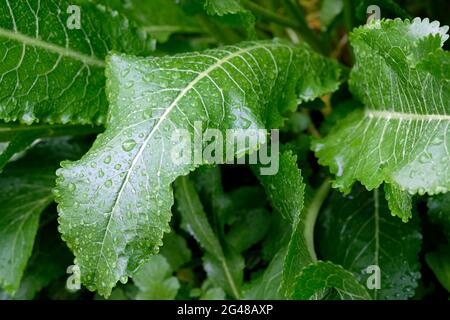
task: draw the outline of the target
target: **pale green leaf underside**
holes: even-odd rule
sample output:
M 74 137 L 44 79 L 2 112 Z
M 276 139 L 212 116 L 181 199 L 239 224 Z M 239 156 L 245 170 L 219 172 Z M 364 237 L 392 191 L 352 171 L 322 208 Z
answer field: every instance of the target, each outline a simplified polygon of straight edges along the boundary
M 104 91 L 104 59 L 111 49 L 134 54 L 143 54 L 149 51 L 150 44 L 146 34 L 137 30 L 126 18 L 105 8 L 87 3 L 80 6 L 80 29 L 69 29 L 68 25 L 72 25 L 72 13 L 68 13 L 69 6 L 74 4 L 64 0 L 49 1 L 45 0 L 29 0 L 19 1 L 5 0 L 0 3 L 0 54 L 2 58 L 0 66 L 0 119 L 7 121 L 66 123 L 104 123 L 108 104 Z
M 427 20 L 414 19 L 413 22 L 396 20 L 382 21 L 380 26 L 365 26 L 355 30 L 351 37 L 357 62 L 351 74 L 350 85 L 352 92 L 365 103 L 366 107 L 364 111 L 355 111 L 337 125 L 327 137 L 315 142 L 313 147 L 322 165 L 329 166 L 332 173 L 336 175 L 334 185 L 347 193 L 355 181 L 359 181 L 369 189 L 375 188 L 385 181 L 398 189 L 410 193 L 429 194 L 444 193 L 450 189 L 450 81 L 450 54 L 442 50 L 441 45 L 449 37 L 446 33 L 448 27 L 439 28 L 438 22 L 431 23 Z
M 294 298 L 301 300 L 312 299 L 324 289 L 333 289 L 337 292 L 337 297 L 342 300 L 371 300 L 370 296 L 367 291 L 356 279 L 353 274 L 341 267 L 330 262 L 324 262 L 320 261 L 305 268 L 296 279 Z
M 388 206 L 382 191 L 377 189 L 370 192 L 358 185 L 349 196 L 345 196 L 335 191 L 321 214 L 318 242 L 321 256 L 325 259 L 341 265 L 347 270 L 354 273 L 362 284 L 366 284 L 369 276 L 374 275 L 373 271 L 367 274 L 366 269 L 370 266 L 378 266 L 381 271 L 380 290 L 368 290 L 373 299 L 405 299 L 413 297 L 420 275 L 419 252 L 421 248 L 421 235 L 417 217 L 407 224 L 390 215 Z
M 281 125 L 283 113 L 295 107 L 295 85 L 302 72 L 315 72 L 308 68 L 311 54 L 307 47 L 294 48 L 282 42 L 262 41 L 245 43 L 199 53 L 192 53 L 162 58 L 137 58 L 120 55 L 114 55 L 109 58 L 107 71 L 110 106 L 109 122 L 105 133 L 99 136 L 91 150 L 78 162 L 63 164 L 57 184 L 61 231 L 65 240 L 73 251 L 81 268 L 83 282 L 90 289 L 98 289 L 100 294 L 108 294 L 119 278 L 131 275 L 146 258 L 158 250 L 164 232 L 169 230 L 168 225 L 173 198 L 171 183 L 179 176 L 185 175 L 195 168 L 193 164 L 175 165 L 169 160 L 173 143 L 170 139 L 174 129 L 186 129 L 193 138 L 195 121 L 203 121 L 204 127 L 217 128 L 223 132 L 229 128 L 271 128 Z M 249 145 L 247 151 L 255 150 L 258 145 Z

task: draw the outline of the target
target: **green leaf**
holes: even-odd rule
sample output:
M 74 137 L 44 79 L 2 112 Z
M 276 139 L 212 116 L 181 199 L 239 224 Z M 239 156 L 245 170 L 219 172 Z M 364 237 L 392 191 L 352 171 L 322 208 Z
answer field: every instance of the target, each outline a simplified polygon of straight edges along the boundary
M 275 254 L 275 255 L 270 263 L 262 274 L 245 287 L 244 295 L 244 299 L 251 300 L 266 300 L 283 299 L 286 297 L 281 290 L 281 286 L 283 269 L 284 260 L 286 256 L 287 251 L 285 247 Z
M 105 123 L 107 107 L 106 97 L 103 90 L 105 82 L 104 74 L 105 56 L 112 50 L 136 54 L 144 54 L 150 51 L 150 44 L 145 33 L 139 31 L 123 16 L 104 7 L 85 3 L 79 6 L 80 18 L 80 30 L 76 28 L 77 11 L 69 1 L 43 1 L 39 0 L 19 1 L 6 0 L 0 3 L 0 54 L 3 58 L 0 67 L 0 119 L 7 121 L 19 121 L 29 124 L 35 122 L 66 123 Z
M 316 221 L 320 208 L 329 192 L 330 188 L 328 180 L 325 180 L 315 194 L 313 198 L 306 208 L 306 210 L 300 210 L 301 213 L 297 222 L 294 226 L 288 248 L 287 254 L 284 262 L 282 286 L 287 297 L 292 298 L 295 291 L 294 286 L 296 285 L 295 279 L 302 270 L 308 265 L 317 261 L 317 257 L 314 244 L 314 232 Z M 301 195 L 304 199 L 304 190 Z
M 224 133 L 229 129 L 259 129 L 277 127 L 283 123 L 283 114 L 296 107 L 295 98 L 295 87 L 302 70 L 314 73 L 309 67 L 309 60 L 314 56 L 306 46 L 294 48 L 284 42 L 274 41 L 252 42 L 199 53 L 193 53 L 161 58 L 139 58 L 121 55 L 112 55 L 108 60 L 108 91 L 111 104 L 109 121 L 106 132 L 99 136 L 91 150 L 78 162 L 65 162 L 57 173 L 59 177 L 57 184 L 61 231 L 65 240 L 74 253 L 81 268 L 82 282 L 91 290 L 98 289 L 100 294 L 107 295 L 119 279 L 130 275 L 152 254 L 156 253 L 162 242 L 163 233 L 169 231 L 168 224 L 171 217 L 170 209 L 173 203 L 171 184 L 176 178 L 191 171 L 200 164 L 175 164 L 171 160 L 172 152 L 178 147 L 171 138 L 175 129 L 187 130 L 186 138 L 194 138 L 194 121 L 203 121 L 210 128 L 217 128 Z M 244 150 L 234 151 L 235 156 L 254 151 L 259 147 L 259 143 L 252 143 Z
M 371 289 L 369 292 L 374 299 L 406 299 L 412 297 L 417 286 L 420 275 L 419 253 L 421 248 L 421 236 L 417 217 L 406 224 L 389 214 L 388 205 L 381 190 L 367 191 L 359 185 L 350 196 L 345 197 L 338 192 L 334 192 L 331 198 L 322 212 L 319 223 L 320 228 L 319 245 L 321 256 L 325 259 L 341 265 L 349 271 L 353 272 L 362 283 L 366 284 L 369 277 L 375 275 L 373 271 L 367 272 L 368 266 L 379 266 L 381 275 L 380 289 Z
M 27 262 L 31 255 L 35 237 L 38 227 L 40 215 L 49 204 L 53 202 L 54 173 L 61 159 L 74 159 L 82 154 L 81 149 L 64 140 L 56 139 L 57 140 L 43 142 L 39 144 L 24 158 L 7 167 L 0 177 L 0 201 L 2 205 L 2 213 L 0 217 L 0 286 L 7 292 L 13 295 L 18 288 Z
M 314 227 L 315 217 L 318 211 L 306 211 L 302 213 L 303 207 L 305 185 L 302 178 L 301 173 L 297 166 L 297 158 L 289 151 L 281 153 L 279 161 L 279 170 L 277 174 L 272 176 L 256 175 L 264 187 L 273 207 L 277 211 L 288 221 L 292 224 L 292 232 L 290 240 L 286 250 L 281 250 L 286 253 L 281 258 L 284 264 L 279 264 L 273 260 L 280 259 L 280 252 L 276 255 L 268 268 L 262 278 L 273 278 L 272 274 L 281 274 L 276 292 L 272 285 L 270 286 L 271 290 L 265 289 L 267 285 L 263 279 L 262 286 L 257 292 L 276 294 L 274 297 L 264 296 L 265 299 L 270 298 L 276 298 L 282 296 L 291 297 L 293 292 L 294 280 L 304 267 L 317 260 L 314 248 L 312 232 Z M 281 268 L 283 270 L 278 270 L 277 266 Z M 279 291 L 281 286 L 283 290 Z
M 229 248 L 223 248 L 219 240 L 210 225 L 194 186 L 187 177 L 181 177 L 175 183 L 176 188 L 175 193 L 178 205 L 178 209 L 182 215 L 183 223 L 183 228 L 189 232 L 206 252 L 204 259 L 204 267 L 211 281 L 217 286 L 224 288 L 229 295 L 239 299 L 239 288 L 243 280 L 243 273 L 244 263 L 242 257 Z
M 169 300 L 174 299 L 180 287 L 178 279 L 172 276 L 172 271 L 168 262 L 162 255 L 155 255 L 150 258 L 139 270 L 133 277 L 134 284 L 140 289 L 136 297 L 137 300 Z
M 6 164 L 16 156 L 24 151 L 31 146 L 32 143 L 39 137 L 40 137 L 40 133 L 32 132 L 26 132 L 24 133 L 20 133 L 16 134 L 14 138 L 10 141 L 4 143 L 2 150 L 0 152 L 0 173 Z
M 22 279 L 19 288 L 15 294 L 13 299 L 24 300 L 30 300 L 34 298 L 37 293 L 47 286 L 53 281 L 61 277 L 67 276 L 66 271 L 67 267 L 72 264 L 73 257 L 68 249 L 62 241 L 56 227 L 56 212 L 51 209 L 43 213 L 42 220 L 46 221 L 53 220 L 51 224 L 47 224 L 39 229 L 34 246 L 32 255 L 29 260 Z
M 304 190 L 305 186 L 303 183 L 301 173 L 297 166 L 297 158 L 290 151 L 280 154 L 279 161 L 279 169 L 276 175 L 262 175 L 258 173 L 259 166 L 255 166 L 253 170 L 257 176 L 273 206 L 287 221 L 294 223 L 299 218 L 303 205 Z
M 378 187 L 384 182 L 391 184 L 393 188 L 413 194 L 431 194 L 444 193 L 450 189 L 450 162 L 448 133 L 450 117 L 450 85 L 447 80 L 450 76 L 450 54 L 441 48 L 447 37 L 448 27 L 440 27 L 438 22 L 430 23 L 428 19 L 421 20 L 417 18 L 412 21 L 386 20 L 356 29 L 351 36 L 351 42 L 355 50 L 356 64 L 351 73 L 350 80 L 351 91 L 365 104 L 365 109 L 355 111 L 337 125 L 328 136 L 315 142 L 313 148 L 321 164 L 330 167 L 330 171 L 336 175 L 334 186 L 347 193 L 355 181 L 359 181 L 370 190 Z
M 348 272 L 343 268 L 330 262 L 323 262 L 321 261 L 304 268 L 296 280 L 294 298 L 300 300 L 313 299 L 315 295 L 324 289 L 334 289 L 337 293 L 338 297 L 343 300 L 370 300 L 371 298 L 367 291 L 355 278 L 352 273 Z
M 384 187 L 385 196 L 388 203 L 389 208 L 392 215 L 397 216 L 401 218 L 403 222 L 408 222 L 408 220 L 412 218 L 412 197 L 408 192 L 402 191 L 396 187 L 390 184 L 385 184 Z
M 196 19 L 186 15 L 174 0 L 118 0 L 114 1 L 108 0 L 95 0 L 95 2 L 99 2 L 111 7 L 121 12 L 134 21 L 137 25 L 160 43 L 166 42 L 172 34 L 179 33 L 202 33 L 204 32 L 198 23 Z
M 329 59 L 324 59 L 321 55 L 315 54 L 310 54 L 307 59 L 308 63 L 310 69 L 303 73 L 298 82 L 297 85 L 298 102 L 301 103 L 313 100 L 317 98 L 336 91 L 339 87 L 342 81 L 341 77 L 342 69 L 336 61 Z
M 248 38 L 255 38 L 255 19 L 254 15 L 237 1 L 235 0 L 204 0 L 204 7 L 207 13 L 212 16 L 217 16 L 219 20 L 223 22 L 232 26 L 239 27 L 243 26 L 247 34 Z
M 222 288 L 211 288 L 201 295 L 200 300 L 225 300 L 225 293 Z
M 446 290 L 450 292 L 450 247 L 444 246 L 435 251 L 427 254 L 425 257 L 427 263 L 434 273 L 439 281 Z
M 187 245 L 186 240 L 181 236 L 177 234 L 173 231 L 172 231 L 164 236 L 164 244 L 160 250 L 160 254 L 165 257 L 168 262 L 173 270 L 177 270 L 185 264 L 191 260 L 192 255 L 191 251 Z
M 231 226 L 226 235 L 226 241 L 238 252 L 243 252 L 261 241 L 266 235 L 270 227 L 270 223 L 271 221 L 269 213 L 264 209 L 255 209 L 245 212 L 239 212 L 237 219 Z
M 341 0 L 323 0 L 321 6 L 319 14 L 320 15 L 321 29 L 323 30 L 327 30 L 329 26 L 340 13 L 342 13 L 343 7 L 343 1 Z

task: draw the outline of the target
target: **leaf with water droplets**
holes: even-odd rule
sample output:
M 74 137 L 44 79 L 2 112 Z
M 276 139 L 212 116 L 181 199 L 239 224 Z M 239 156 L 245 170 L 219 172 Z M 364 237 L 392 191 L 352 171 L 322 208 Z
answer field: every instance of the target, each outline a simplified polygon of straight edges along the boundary
M 228 129 L 242 129 L 250 124 L 252 130 L 278 127 L 284 122 L 284 114 L 296 107 L 296 86 L 298 78 L 304 73 L 315 73 L 309 69 L 309 61 L 316 56 L 307 46 L 294 47 L 282 41 L 245 42 L 237 46 L 230 46 L 198 53 L 190 53 L 160 58 L 142 58 L 113 54 L 108 60 L 107 74 L 109 99 L 111 104 L 106 132 L 99 135 L 91 150 L 78 162 L 64 163 L 58 173 L 60 227 L 63 237 L 73 251 L 80 267 L 82 282 L 91 290 L 97 289 L 101 295 L 108 295 L 120 277 L 132 275 L 139 266 L 162 245 L 163 234 L 168 231 L 173 199 L 171 184 L 176 178 L 187 174 L 206 161 L 191 158 L 186 161 L 178 161 L 173 155 L 178 148 L 193 148 L 191 155 L 199 151 L 196 143 L 185 145 L 185 140 L 196 141 L 195 134 L 202 130 L 195 124 L 202 120 L 203 128 L 216 128 L 224 135 Z M 233 144 L 232 156 L 257 150 L 260 142 L 252 138 L 245 148 L 237 150 L 237 143 Z M 76 184 L 77 192 L 71 192 L 67 189 L 70 183 Z M 128 89 L 125 84 L 132 80 L 135 84 Z M 118 163 L 122 166 L 120 170 L 113 170 Z M 99 177 L 98 171 L 103 170 L 105 176 Z M 181 139 L 176 133 L 183 129 Z M 89 184 L 85 182 L 87 176 L 92 180 Z M 92 169 L 91 162 L 98 164 Z M 147 116 L 152 109 L 152 118 Z
M 2 59 L 0 66 L 0 119 L 7 121 L 20 121 L 28 124 L 38 122 L 61 123 L 104 123 L 107 111 L 107 101 L 104 91 L 105 79 L 104 75 L 105 57 L 112 50 L 134 54 L 144 54 L 152 51 L 151 42 L 146 33 L 139 30 L 122 15 L 103 6 L 91 4 L 86 1 L 53 1 L 39 0 L 17 1 L 5 0 L 0 2 L 0 55 Z
M 351 42 L 355 50 L 356 64 L 351 73 L 350 80 L 350 89 L 365 105 L 365 110 L 356 110 L 335 126 L 328 136 L 315 142 L 313 148 L 321 164 L 329 166 L 332 173 L 336 174 L 334 186 L 348 193 L 355 181 L 359 181 L 370 190 L 378 187 L 383 183 L 389 183 L 396 190 L 413 194 L 432 194 L 444 193 L 450 190 L 450 121 L 450 54 L 441 47 L 448 38 L 448 26 L 440 27 L 438 22 L 431 22 L 427 19 L 421 20 L 417 18 L 412 21 L 384 20 L 376 24 L 358 28 L 351 34 Z M 402 216 L 407 217 L 411 212 L 402 212 Z M 405 209 L 411 206 L 406 204 Z
M 314 299 L 322 291 L 326 289 L 333 289 L 336 293 L 332 299 L 335 300 L 339 299 L 346 300 L 370 300 L 370 296 L 365 287 L 360 284 L 355 278 L 352 273 L 346 270 L 339 265 L 334 264 L 330 262 L 325 262 L 319 261 L 304 268 L 297 278 L 295 284 L 295 292 L 293 298 L 301 300 Z
M 419 252 L 421 248 L 421 236 L 418 217 L 414 217 L 408 224 L 404 223 L 397 218 L 390 215 L 388 205 L 381 190 L 366 191 L 363 186 L 357 185 L 349 196 L 345 196 L 335 191 L 321 213 L 318 223 L 318 242 L 320 255 L 325 259 L 341 265 L 346 269 L 354 273 L 359 281 L 364 285 L 368 282 L 374 284 L 375 270 L 366 271 L 369 266 L 378 266 L 380 270 L 380 290 L 369 290 L 370 295 L 375 299 L 406 299 L 413 296 L 420 276 Z

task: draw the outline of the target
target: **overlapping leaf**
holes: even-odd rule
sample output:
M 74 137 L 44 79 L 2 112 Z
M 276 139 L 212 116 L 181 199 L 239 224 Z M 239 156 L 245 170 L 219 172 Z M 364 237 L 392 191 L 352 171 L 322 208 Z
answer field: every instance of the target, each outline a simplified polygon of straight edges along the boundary
M 143 30 L 158 41 L 162 43 L 167 41 L 172 34 L 179 33 L 200 33 L 204 32 L 202 28 L 195 18 L 189 16 L 184 13 L 180 6 L 178 6 L 175 0 L 91 0 L 97 3 L 101 3 L 123 13 L 132 20 Z
M 319 261 L 304 268 L 298 277 L 295 286 L 296 286 L 293 298 L 302 300 L 309 299 L 313 299 L 325 289 L 332 289 L 336 291 L 336 295 L 331 297 L 333 299 L 350 300 L 370 300 L 370 297 L 367 291 L 355 278 L 352 273 L 339 266 L 332 263 Z
M 73 3 L 63 0 L 54 1 L 38 0 L 17 1 L 5 0 L 0 3 L 0 55 L 2 59 L 0 66 L 0 119 L 7 121 L 17 120 L 27 123 L 37 122 L 76 123 L 103 123 L 106 117 L 107 103 L 104 91 L 104 57 L 112 50 L 136 54 L 143 54 L 151 50 L 150 40 L 144 32 L 140 32 L 123 16 L 105 7 L 86 3 L 74 6 L 78 2 Z
M 0 201 L 2 205 L 2 211 L 0 217 L 0 287 L 12 294 L 18 289 L 22 275 L 33 248 L 34 240 L 38 227 L 40 215 L 53 200 L 52 188 L 54 187 L 54 172 L 57 168 L 60 161 L 64 159 L 73 159 L 79 157 L 82 153 L 78 146 L 73 146 L 66 141 L 59 139 L 55 141 L 44 142 L 35 147 L 26 157 L 6 168 L 0 177 Z M 39 163 L 35 159 L 40 159 Z
M 449 134 L 450 112 L 450 54 L 442 50 L 441 46 L 447 38 L 448 27 L 439 27 L 439 22 L 431 22 L 427 19 L 414 19 L 413 21 L 387 20 L 356 29 L 351 36 L 351 42 L 354 48 L 357 62 L 351 74 L 350 81 L 351 90 L 365 105 L 365 109 L 355 111 L 337 125 L 326 138 L 316 141 L 313 147 L 321 165 L 329 166 L 332 173 L 336 175 L 334 186 L 348 193 L 354 181 L 359 181 L 369 189 L 375 188 L 384 182 L 389 183 L 395 192 L 403 192 L 425 194 L 444 193 L 450 189 L 450 145 Z M 396 201 L 397 197 L 392 197 L 390 201 Z M 401 203 L 392 206 L 400 208 Z M 403 213 L 402 217 L 410 214 Z
M 203 121 L 204 127 L 220 129 L 222 133 L 227 129 L 270 128 L 279 126 L 283 121 L 283 114 L 296 106 L 295 86 L 302 72 L 315 72 L 309 69 L 310 50 L 305 47 L 294 47 L 279 41 L 258 42 L 250 42 L 201 53 L 192 53 L 169 57 L 144 59 L 121 55 L 113 55 L 109 58 L 107 71 L 109 99 L 111 103 L 108 129 L 98 137 L 92 149 L 78 162 L 62 164 L 57 184 L 60 219 L 60 227 L 63 237 L 75 254 L 82 273 L 82 280 L 89 289 L 98 289 L 99 293 L 107 295 L 119 279 L 131 275 L 148 256 L 158 251 L 164 231 L 168 231 L 168 225 L 173 198 L 171 183 L 179 176 L 185 175 L 200 164 L 188 163 L 176 164 L 172 159 L 172 151 L 176 144 L 172 135 L 176 129 L 185 129 L 193 142 L 194 122 Z M 252 142 L 243 150 L 239 150 L 239 155 L 256 150 L 260 142 Z
M 406 224 L 390 215 L 387 203 L 381 190 L 367 191 L 359 185 L 347 198 L 335 191 L 322 213 L 320 223 L 319 247 L 322 258 L 341 265 L 346 269 L 354 273 L 363 285 L 372 274 L 373 276 L 373 271 L 368 273 L 367 268 L 371 266 L 379 267 L 381 276 L 380 289 L 368 291 L 374 299 L 406 299 L 413 296 L 420 274 L 419 253 L 421 246 L 421 236 L 417 218 Z

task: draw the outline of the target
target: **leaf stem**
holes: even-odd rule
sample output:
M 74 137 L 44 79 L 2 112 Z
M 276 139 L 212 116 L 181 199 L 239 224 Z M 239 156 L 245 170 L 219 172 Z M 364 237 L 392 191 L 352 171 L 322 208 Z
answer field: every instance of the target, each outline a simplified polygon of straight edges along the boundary
M 317 262 L 317 257 L 314 246 L 314 230 L 316 222 L 320 209 L 328 195 L 331 188 L 330 185 L 330 178 L 327 178 L 318 189 L 307 210 L 306 213 L 304 236 L 309 253 L 313 260 Z

